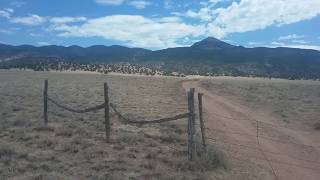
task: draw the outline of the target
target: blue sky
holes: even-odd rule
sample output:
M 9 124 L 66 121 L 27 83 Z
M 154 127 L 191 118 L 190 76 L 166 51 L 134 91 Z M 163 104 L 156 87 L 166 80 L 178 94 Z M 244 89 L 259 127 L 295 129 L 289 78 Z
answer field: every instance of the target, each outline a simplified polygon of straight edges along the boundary
M 24 44 L 30 44 L 38 46 L 55 44 L 64 46 L 77 45 L 85 47 L 98 44 L 107 45 L 117 44 L 132 47 L 141 47 L 151 49 L 160 49 L 179 46 L 188 46 L 199 40 L 212 36 L 233 44 L 249 47 L 265 46 L 272 47 L 282 46 L 320 50 L 320 0 L 201 0 L 93 0 L 0 0 L 0 43 L 17 45 Z

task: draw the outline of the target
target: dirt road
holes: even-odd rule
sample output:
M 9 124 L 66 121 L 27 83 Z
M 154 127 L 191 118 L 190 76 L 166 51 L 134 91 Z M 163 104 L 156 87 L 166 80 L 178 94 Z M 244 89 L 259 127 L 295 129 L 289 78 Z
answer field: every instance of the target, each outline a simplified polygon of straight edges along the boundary
M 278 119 L 270 112 L 266 109 L 251 109 L 239 102 L 232 100 L 227 96 L 220 96 L 200 86 L 199 81 L 184 81 L 183 86 L 186 90 L 192 87 L 196 88 L 196 92 L 203 92 L 203 102 L 207 131 L 208 138 L 209 143 L 214 145 L 225 153 L 228 164 L 229 172 L 222 179 L 288 179 L 292 180 L 297 179 L 312 180 L 316 180 L 320 179 L 320 143 L 319 132 L 314 131 L 310 132 L 304 131 L 299 127 L 287 127 L 287 125 Z

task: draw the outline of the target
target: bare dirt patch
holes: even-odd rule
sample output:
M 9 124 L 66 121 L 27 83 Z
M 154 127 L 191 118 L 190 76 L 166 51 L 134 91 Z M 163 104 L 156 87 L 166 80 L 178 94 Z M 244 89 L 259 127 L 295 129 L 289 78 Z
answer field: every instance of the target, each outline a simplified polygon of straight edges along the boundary
M 318 91 L 320 83 L 313 81 L 295 81 L 240 78 L 215 78 L 197 81 L 189 81 L 184 83 L 184 88 L 196 87 L 198 91 L 204 93 L 204 104 L 208 135 L 212 138 L 211 143 L 222 149 L 226 154 L 231 170 L 225 179 L 318 179 L 320 175 L 320 147 L 319 132 L 315 128 L 315 124 L 318 122 L 320 97 Z

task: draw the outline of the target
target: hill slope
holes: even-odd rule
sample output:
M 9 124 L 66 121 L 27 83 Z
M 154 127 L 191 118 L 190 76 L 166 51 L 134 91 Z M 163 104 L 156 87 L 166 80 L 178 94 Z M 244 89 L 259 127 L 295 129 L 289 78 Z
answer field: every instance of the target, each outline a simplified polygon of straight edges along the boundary
M 235 46 L 211 37 L 209 37 L 189 47 L 183 47 L 171 48 L 155 51 L 139 48 L 131 48 L 120 46 L 93 46 L 86 48 L 75 46 L 66 47 L 60 46 L 50 46 L 36 47 L 27 45 L 15 46 L 0 44 L 0 67 L 5 68 L 25 66 L 29 64 L 39 63 L 39 61 L 46 62 L 61 61 L 66 62 L 92 64 L 97 63 L 124 63 L 150 65 L 157 64 L 162 66 L 157 66 L 160 70 L 170 72 L 179 72 L 187 74 L 216 75 L 250 76 L 248 75 L 259 76 L 294 78 L 306 78 L 311 79 L 320 78 L 320 51 L 312 50 L 289 48 L 267 48 L 263 47 L 253 48 L 247 48 L 240 46 Z

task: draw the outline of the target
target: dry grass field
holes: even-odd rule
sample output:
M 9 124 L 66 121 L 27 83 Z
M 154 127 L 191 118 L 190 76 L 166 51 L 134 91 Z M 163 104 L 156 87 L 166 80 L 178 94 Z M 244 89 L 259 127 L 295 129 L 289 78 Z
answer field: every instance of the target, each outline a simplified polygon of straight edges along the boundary
M 161 77 L 137 77 L 93 74 L 81 74 L 11 71 L 0 71 L 0 179 L 117 179 L 147 179 L 177 180 L 187 179 L 318 179 L 320 172 L 320 130 L 320 92 L 320 82 L 312 81 L 297 81 L 244 78 L 228 78 L 224 77 L 187 80 L 183 78 Z M 65 105 L 80 109 L 97 105 L 103 103 L 103 83 L 107 82 L 110 87 L 110 100 L 125 115 L 134 119 L 148 120 L 172 116 L 187 112 L 186 90 L 191 87 L 196 87 L 196 92 L 204 92 L 204 115 L 206 123 L 209 148 L 208 153 L 197 158 L 192 162 L 187 161 L 187 118 L 173 122 L 160 124 L 139 126 L 121 124 L 115 113 L 111 113 L 112 130 L 110 143 L 105 143 L 104 110 L 82 114 L 76 114 L 60 109 L 49 102 L 49 128 L 43 128 L 43 99 L 42 95 L 44 79 L 50 80 L 48 93 L 50 97 Z
M 182 79 L 161 77 L 133 77 L 90 74 L 79 74 L 7 71 L 0 71 L 0 179 L 135 179 L 206 179 L 223 174 L 224 170 L 212 170 L 223 166 L 222 156 L 215 152 L 209 152 L 207 157 L 191 163 L 187 162 L 186 149 L 186 133 L 187 119 L 182 119 L 176 122 L 154 125 L 148 125 L 140 127 L 121 124 L 112 112 L 111 117 L 112 128 L 111 135 L 111 143 L 105 143 L 104 124 L 104 110 L 82 114 L 74 114 L 61 109 L 49 103 L 48 113 L 49 119 L 49 128 L 43 128 L 43 87 L 44 79 L 49 79 L 49 88 L 48 93 L 50 97 L 65 105 L 76 108 L 89 107 L 103 103 L 103 83 L 108 82 L 110 89 L 110 99 L 112 103 L 116 104 L 121 112 L 132 118 L 146 120 L 170 116 L 187 112 L 185 89 L 181 87 Z

